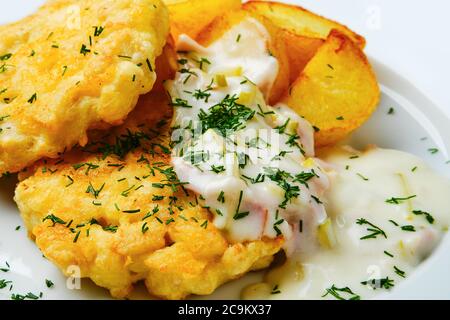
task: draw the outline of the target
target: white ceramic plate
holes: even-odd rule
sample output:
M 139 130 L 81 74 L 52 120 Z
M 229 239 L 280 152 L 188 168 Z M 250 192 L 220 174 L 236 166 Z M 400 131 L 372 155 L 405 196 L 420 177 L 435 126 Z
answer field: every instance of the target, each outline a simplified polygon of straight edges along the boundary
M 449 152 L 450 148 L 450 119 L 412 84 L 377 61 L 372 61 L 382 87 L 383 94 L 379 109 L 367 123 L 355 133 L 351 140 L 351 144 L 357 147 L 362 147 L 368 144 L 376 144 L 384 148 L 393 148 L 412 153 L 424 159 L 438 172 L 450 178 Z M 36 246 L 28 238 L 13 199 L 16 178 L 0 179 L 0 269 L 7 267 L 6 261 L 10 267 L 8 272 L 0 272 L 0 279 L 12 280 L 13 286 L 11 291 L 9 286 L 0 290 L 0 299 L 10 299 L 12 293 L 24 294 L 31 292 L 35 294 L 43 292 L 43 299 L 106 299 L 110 297 L 107 291 L 97 287 L 87 280 L 83 280 L 79 290 L 68 289 L 66 280 L 55 266 L 43 258 Z M 448 234 L 432 255 L 407 279 L 390 292 L 377 298 L 416 299 L 443 299 L 450 298 L 450 283 L 444 281 L 450 268 L 450 238 Z M 220 288 L 212 295 L 204 298 L 210 299 L 231 298 L 238 298 L 239 289 L 247 284 L 255 281 L 261 275 L 256 273 L 230 283 Z M 145 298 L 145 291 L 142 287 L 137 289 L 133 296 L 135 298 Z M 47 278 L 55 284 L 53 288 L 47 289 L 45 282 Z M 438 148 L 439 152 L 433 155 L 429 153 L 428 148 Z M 396 110 L 394 115 L 387 114 L 391 106 Z M 32 0 L 32 5 L 39 4 L 42 0 Z M 16 231 L 17 226 L 22 227 Z M 33 9 L 28 7 L 26 11 Z

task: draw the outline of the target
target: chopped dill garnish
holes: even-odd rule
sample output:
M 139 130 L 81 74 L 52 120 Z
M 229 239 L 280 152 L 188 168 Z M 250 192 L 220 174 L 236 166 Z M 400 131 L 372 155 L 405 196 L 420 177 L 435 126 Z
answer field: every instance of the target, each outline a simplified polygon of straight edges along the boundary
M 393 279 L 389 279 L 389 277 L 385 277 L 387 278 L 375 279 L 373 279 L 361 282 L 362 285 L 368 285 L 374 289 L 374 290 L 383 288 L 387 290 L 392 289 L 390 288 L 394 287 L 394 281 Z
M 411 195 L 413 196 L 406 197 L 400 198 L 402 197 L 393 197 L 389 199 L 388 199 L 384 202 L 391 204 L 400 204 L 405 201 L 412 199 L 416 197 L 416 195 Z
M 433 216 L 429 213 L 424 211 L 418 210 L 414 210 L 411 212 L 415 215 L 424 215 L 427 221 L 431 224 L 433 224 L 435 220 Z
M 362 240 L 370 239 L 374 239 L 377 238 L 378 235 L 380 235 L 387 239 L 387 236 L 385 232 L 381 229 L 375 225 L 371 223 L 365 219 L 363 218 L 359 218 L 356 223 L 359 225 L 368 225 L 367 229 L 370 233 L 360 238 Z
M 236 95 L 231 96 L 226 94 L 226 97 L 219 103 L 209 108 L 207 113 L 202 108 L 197 116 L 202 123 L 202 133 L 203 133 L 210 129 L 214 129 L 224 137 L 226 136 L 228 131 L 236 131 L 245 127 L 245 123 L 253 118 L 255 114 L 255 111 L 237 102 L 238 98 Z
M 337 299 L 340 300 L 360 300 L 361 298 L 360 296 L 355 293 L 348 287 L 344 287 L 340 288 L 336 286 L 333 284 L 331 288 L 327 288 L 325 294 L 321 297 L 326 297 L 327 295 L 331 295 Z M 346 297 L 342 296 L 344 295 L 348 296 Z
M 403 278 L 407 277 L 406 276 L 406 272 L 400 269 L 396 266 L 394 266 L 394 270 L 396 274 Z

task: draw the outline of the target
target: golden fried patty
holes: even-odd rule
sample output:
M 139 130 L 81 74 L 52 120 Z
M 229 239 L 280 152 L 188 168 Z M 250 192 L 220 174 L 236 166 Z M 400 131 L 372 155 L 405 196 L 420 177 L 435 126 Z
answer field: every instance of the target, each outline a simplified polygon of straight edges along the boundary
M 84 146 L 87 142 L 87 130 L 121 124 L 123 120 L 136 105 L 139 95 L 150 92 L 155 80 L 154 65 L 156 57 L 160 55 L 169 31 L 168 12 L 163 3 L 157 0 L 50 0 L 38 12 L 18 22 L 0 27 L 0 173 L 15 172 L 43 157 L 57 157 L 58 153 L 70 148 L 77 143 Z
M 198 204 L 196 196 L 185 190 L 170 165 L 169 127 L 171 113 L 164 94 L 152 93 L 143 97 L 124 125 L 116 128 L 107 138 L 99 131 L 88 145 L 65 154 L 59 159 L 40 162 L 21 175 L 22 182 L 17 186 L 15 198 L 27 227 L 43 254 L 65 272 L 70 265 L 80 266 L 82 277 L 89 277 L 98 285 L 109 289 L 113 297 L 126 297 L 130 293 L 135 282 L 143 279 L 151 295 L 169 299 L 183 298 L 190 294 L 210 294 L 222 283 L 241 276 L 248 271 L 267 267 L 283 244 L 283 239 L 266 239 L 245 243 L 229 243 L 221 231 L 213 226 L 209 211 Z

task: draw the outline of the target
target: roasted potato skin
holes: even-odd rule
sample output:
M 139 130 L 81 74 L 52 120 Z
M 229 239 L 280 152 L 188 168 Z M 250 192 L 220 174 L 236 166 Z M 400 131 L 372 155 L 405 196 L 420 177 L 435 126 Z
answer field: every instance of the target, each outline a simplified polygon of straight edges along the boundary
M 311 12 L 306 9 L 299 6 L 291 5 L 278 2 L 253 0 L 243 4 L 244 10 L 262 15 L 271 21 L 280 28 L 285 29 L 295 34 L 311 38 L 317 38 L 326 40 L 331 30 L 335 29 L 346 35 L 361 48 L 365 48 L 365 39 L 351 30 L 347 27 L 337 22 Z
M 227 12 L 238 10 L 241 8 L 241 0 L 183 0 L 179 1 L 165 0 L 164 1 L 168 7 L 170 15 L 171 32 L 175 40 L 177 40 L 180 34 L 186 34 L 192 38 L 196 38 L 200 31 L 217 17 L 222 15 Z
M 317 51 L 324 42 L 324 40 L 317 38 L 313 38 L 305 36 L 295 34 L 290 31 L 286 30 L 282 30 L 282 34 L 286 48 L 286 52 L 288 57 L 290 73 L 289 81 L 292 83 L 296 80 L 306 66 L 309 61 L 313 58 Z
M 285 103 L 310 122 L 318 130 L 315 135 L 315 143 L 317 147 L 331 145 L 341 140 L 364 123 L 375 110 L 380 98 L 380 91 L 376 77 L 367 58 L 358 46 L 346 35 L 337 30 L 332 30 L 325 43 L 321 46 L 283 99 Z
M 270 94 L 269 100 L 269 104 L 274 105 L 279 102 L 282 97 L 286 91 L 289 87 L 290 83 L 290 77 L 291 73 L 290 68 L 290 64 L 288 50 L 283 34 L 283 30 L 273 25 L 268 19 L 257 17 L 265 26 L 269 32 L 271 36 L 271 43 L 269 47 L 270 52 L 277 58 L 279 66 L 279 70 Z
M 289 65 L 289 60 L 285 43 L 283 36 L 283 30 L 278 28 L 265 18 L 259 15 L 254 15 L 243 10 L 238 10 L 223 15 L 217 18 L 204 28 L 199 34 L 196 39 L 201 45 L 208 46 L 218 39 L 236 24 L 247 18 L 253 18 L 262 23 L 269 33 L 271 38 L 271 40 L 268 46 L 270 53 L 277 58 L 279 66 L 278 75 L 276 79 L 269 95 L 269 104 L 275 104 L 280 100 L 289 87 L 289 78 L 290 74 Z

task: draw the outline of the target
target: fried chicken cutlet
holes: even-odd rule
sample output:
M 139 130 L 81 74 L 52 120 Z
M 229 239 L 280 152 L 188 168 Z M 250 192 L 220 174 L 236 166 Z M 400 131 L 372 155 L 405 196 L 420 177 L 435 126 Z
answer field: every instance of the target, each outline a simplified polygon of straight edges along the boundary
M 76 144 L 86 145 L 88 129 L 105 128 L 114 125 L 120 125 L 136 104 L 139 96 L 151 90 L 156 77 L 154 70 L 155 58 L 160 55 L 169 31 L 169 21 L 167 9 L 160 0 L 50 0 L 34 14 L 16 23 L 0 26 L 0 173 L 16 172 L 44 157 L 54 158 Z
M 66 153 L 59 159 L 40 161 L 21 175 L 15 198 L 30 234 L 43 254 L 66 274 L 69 267 L 74 265 L 80 268 L 82 277 L 90 278 L 98 285 L 109 289 L 113 297 L 121 298 L 126 297 L 131 293 L 134 283 L 144 280 L 149 293 L 157 297 L 168 299 L 180 299 L 192 294 L 205 295 L 211 293 L 223 283 L 241 276 L 247 272 L 267 267 L 284 243 L 282 238 L 260 240 L 242 243 L 230 243 L 221 231 L 211 223 L 212 217 L 208 209 L 199 205 L 196 196 L 184 188 L 171 167 L 170 131 L 169 124 L 172 111 L 165 94 L 158 90 L 161 85 L 156 85 L 153 92 L 142 97 L 124 125 L 114 128 L 106 137 L 103 131 L 91 135 L 91 142 L 85 147 Z

